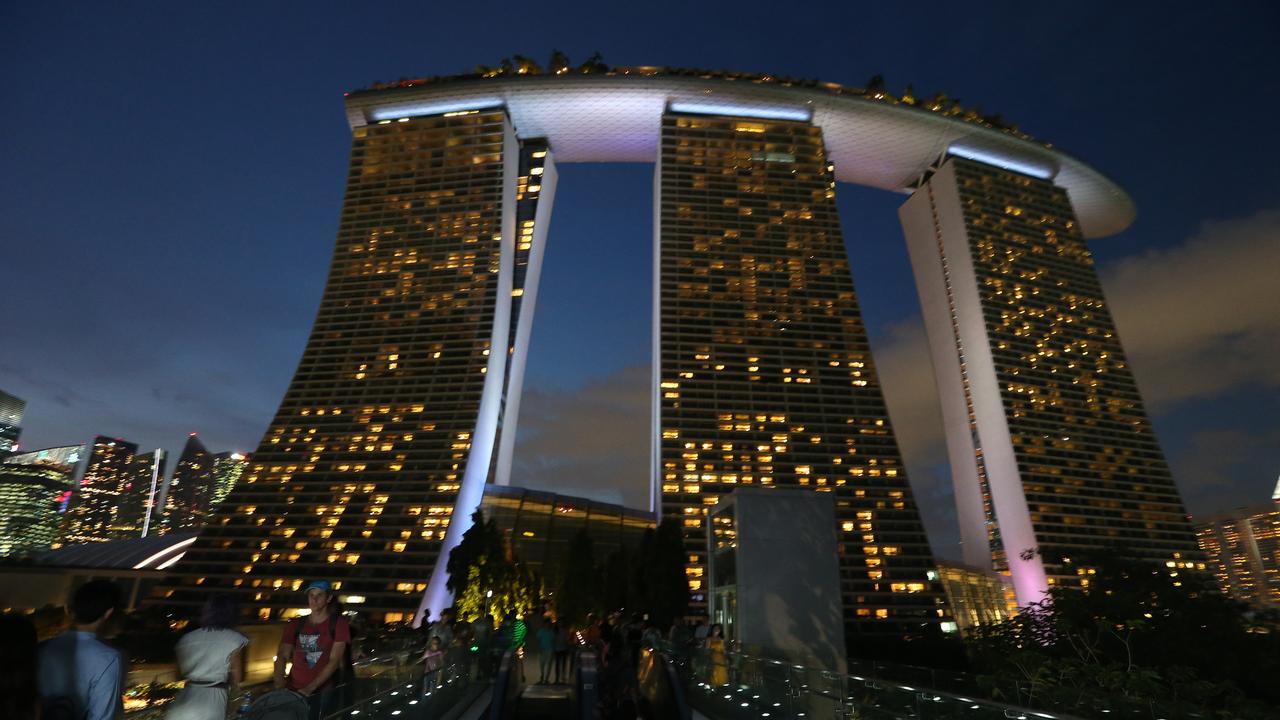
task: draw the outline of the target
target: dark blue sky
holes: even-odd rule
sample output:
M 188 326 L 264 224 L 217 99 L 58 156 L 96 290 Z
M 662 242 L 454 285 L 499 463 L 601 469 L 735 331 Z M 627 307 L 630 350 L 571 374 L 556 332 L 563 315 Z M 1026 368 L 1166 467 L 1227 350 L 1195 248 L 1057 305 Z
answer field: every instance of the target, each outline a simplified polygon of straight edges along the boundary
M 0 333 L 0 387 L 28 400 L 25 447 L 81 442 L 100 432 L 177 451 L 188 432 L 198 430 L 213 450 L 254 448 L 294 370 L 319 300 L 339 214 L 349 143 L 341 92 L 382 79 L 461 72 L 518 52 L 543 59 L 556 47 L 578 60 L 598 49 L 608 62 L 763 71 L 860 85 L 879 72 L 893 89 L 939 90 L 1007 118 L 1111 174 L 1135 196 L 1140 218 L 1128 232 L 1093 244 L 1104 282 L 1160 436 L 1192 511 L 1201 513 L 1264 500 L 1280 468 L 1280 289 L 1280 171 L 1273 140 L 1280 113 L 1276 82 L 1280 14 L 1271 3 L 1026 3 L 870 5 L 747 2 L 666 4 L 334 3 L 6 3 L 0 6 L 0 278 L 6 318 Z M 517 479 L 637 503 L 644 471 L 650 292 L 651 168 L 637 165 L 564 166 L 535 330 Z M 920 335 L 919 310 L 896 217 L 901 196 L 842 185 L 839 202 L 857 285 L 913 480 L 940 551 L 955 543 L 945 468 Z

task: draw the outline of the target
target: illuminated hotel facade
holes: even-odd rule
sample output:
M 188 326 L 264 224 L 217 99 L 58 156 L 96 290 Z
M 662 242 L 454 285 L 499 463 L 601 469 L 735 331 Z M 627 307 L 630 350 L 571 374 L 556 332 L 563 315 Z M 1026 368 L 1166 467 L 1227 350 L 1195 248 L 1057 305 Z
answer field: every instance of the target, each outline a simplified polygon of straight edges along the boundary
M 848 631 L 904 634 L 940 620 L 941 588 L 927 577 L 934 564 L 889 421 L 859 310 L 835 204 L 835 182 L 820 129 L 806 121 L 667 112 L 663 117 L 657 173 L 654 358 L 656 463 L 660 469 L 661 515 L 680 518 L 685 527 L 689 585 L 696 608 L 705 602 L 707 563 L 705 526 L 709 506 L 736 487 L 806 488 L 834 494 L 842 590 Z
M 519 320 L 532 309 L 541 257 L 539 220 L 546 220 L 555 174 L 545 143 L 519 141 L 506 111 L 496 109 L 440 113 L 354 128 L 348 187 L 327 288 L 296 375 L 248 468 L 179 565 L 174 583 L 160 591 L 171 603 L 199 603 L 202 586 L 238 589 L 267 619 L 298 605 L 295 591 L 305 578 L 330 577 L 342 596 L 388 618 L 422 610 L 404 606 L 403 583 L 430 579 L 421 603 L 437 613 L 449 603 L 440 551 L 459 542 L 467 524 L 449 522 L 454 515 L 469 519 L 491 477 L 500 475 L 494 456 L 514 440 L 518 402 L 510 402 L 505 388 L 519 386 L 523 355 L 510 340 L 529 337 Z
M 1079 586 L 1082 555 L 1107 547 L 1163 565 L 1197 563 L 1199 554 L 1189 520 L 1140 396 L 1067 191 L 1051 182 L 1052 170 L 1036 163 L 1010 162 L 964 151 L 940 161 L 900 211 L 922 306 L 942 409 L 966 563 L 1011 574 L 1019 605 L 1041 600 L 1051 585 Z
M 1195 528 L 1198 541 L 1208 560 L 1207 564 L 1223 591 L 1235 599 L 1273 608 L 1280 608 L 1280 503 L 1267 506 L 1241 509 L 1208 517 L 1197 523 Z
M 851 633 L 905 633 L 942 620 L 942 596 L 870 355 L 833 199 L 838 181 L 919 195 L 952 155 L 987 158 L 977 172 L 999 172 L 1010 160 L 1050 169 L 1051 187 L 1070 203 L 1053 211 L 1073 218 L 1072 243 L 1119 232 L 1135 214 L 1124 191 L 1088 165 L 1010 129 L 883 93 L 816 82 L 716 72 L 591 66 L 590 71 L 527 75 L 525 71 L 411 81 L 350 93 L 345 104 L 353 142 L 346 194 L 326 291 L 296 374 L 249 467 L 159 594 L 170 603 L 196 604 L 207 590 L 234 588 L 266 618 L 298 605 L 293 590 L 312 577 L 331 577 L 344 595 L 379 617 L 436 614 L 450 602 L 442 558 L 458 543 L 488 483 L 509 484 L 521 386 L 556 180 L 556 162 L 643 162 L 656 164 L 652 486 L 649 511 L 686 523 L 690 596 L 697 606 L 706 559 L 697 543 L 706 508 L 720 495 L 742 485 L 802 487 L 834 494 L 846 619 Z M 1127 482 L 1126 457 L 1142 457 L 1146 486 L 1161 494 L 1171 487 L 1153 459 L 1116 450 L 1111 483 Z M 1145 425 L 1117 442 L 1152 453 Z M 406 607 L 405 584 L 427 585 L 416 607 Z M 1165 504 L 1148 512 L 1166 518 L 1174 506 Z

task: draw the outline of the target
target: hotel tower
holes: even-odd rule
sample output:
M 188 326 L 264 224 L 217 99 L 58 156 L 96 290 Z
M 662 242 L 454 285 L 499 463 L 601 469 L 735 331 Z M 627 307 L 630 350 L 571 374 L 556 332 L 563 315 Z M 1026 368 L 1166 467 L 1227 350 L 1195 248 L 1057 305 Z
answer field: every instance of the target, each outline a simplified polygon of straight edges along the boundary
M 296 590 L 306 578 L 331 577 L 342 596 L 389 621 L 410 617 L 420 601 L 437 612 L 448 605 L 440 547 L 456 545 L 467 525 L 450 521 L 457 506 L 468 520 L 496 466 L 497 450 L 513 443 L 518 402 L 507 402 L 507 385 L 519 387 L 524 355 L 514 353 L 511 337 L 529 336 L 519 325 L 521 307 L 532 311 L 540 261 L 538 221 L 547 222 L 555 171 L 544 142 L 520 143 L 504 110 L 450 112 L 354 127 L 347 187 L 328 283 L 308 342 L 292 382 L 251 463 L 180 564 L 164 593 L 175 605 L 199 602 L 202 585 L 237 588 L 265 620 L 298 605 Z M 539 215 L 538 200 L 545 197 L 548 210 Z M 424 596 L 429 583 L 436 595 Z
M 657 171 L 654 364 L 656 445 L 662 515 L 681 518 L 685 528 L 689 583 L 696 604 L 703 599 L 707 564 L 704 521 L 719 495 L 741 486 L 806 488 L 835 495 L 841 583 L 849 632 L 901 634 L 939 620 L 941 592 L 927 577 L 934 564 L 890 424 L 859 310 L 835 204 L 835 182 L 820 129 L 805 121 L 679 113 L 664 114 Z
M 836 511 L 835 535 L 846 629 L 852 637 L 915 634 L 947 616 L 930 551 L 897 445 L 859 309 L 834 200 L 840 181 L 911 195 L 902 212 L 938 375 L 969 563 L 1010 571 L 1024 603 L 1076 575 L 1069 555 L 1113 541 L 1153 559 L 1187 558 L 1196 545 L 1125 361 L 1084 241 L 1122 231 L 1135 215 L 1125 191 L 1088 165 L 995 120 L 935 102 L 809 80 L 659 67 L 609 68 L 595 62 L 542 74 L 529 63 L 454 77 L 407 80 L 348 93 L 344 104 L 353 135 L 347 188 L 327 285 L 296 374 L 249 466 L 159 593 L 168 603 L 193 605 L 210 590 L 232 588 L 265 619 L 278 618 L 300 605 L 295 590 L 314 577 L 332 578 L 341 597 L 385 622 L 434 616 L 451 603 L 443 559 L 460 540 L 488 485 L 520 482 L 511 473 L 522 384 L 559 162 L 638 162 L 655 164 L 652 423 L 651 456 L 650 514 L 683 523 L 691 605 L 704 608 L 709 584 L 704 527 L 708 508 L 737 487 L 787 487 L 831 494 Z
M 1161 563 L 1188 564 L 1198 560 L 1195 536 L 1140 397 L 1068 194 L 1037 167 L 985 162 L 951 156 L 936 169 L 900 210 L 921 302 L 942 407 L 966 564 L 1011 573 L 1019 605 L 1040 600 L 1052 584 L 1078 585 L 1088 569 L 1081 556 L 1106 548 Z

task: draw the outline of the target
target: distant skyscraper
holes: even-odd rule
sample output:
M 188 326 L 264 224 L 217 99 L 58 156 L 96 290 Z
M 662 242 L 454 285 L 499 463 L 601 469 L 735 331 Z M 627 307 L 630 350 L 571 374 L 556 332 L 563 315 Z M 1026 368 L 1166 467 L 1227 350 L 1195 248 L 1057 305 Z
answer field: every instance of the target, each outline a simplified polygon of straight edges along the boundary
M 135 454 L 128 468 L 128 480 L 122 492 L 117 517 L 113 525 L 113 534 L 116 539 L 144 537 L 158 529 L 163 509 L 162 498 L 165 481 L 166 450 L 157 449 L 149 452 Z
M 21 433 L 21 424 L 26 405 L 25 401 L 0 390 L 0 455 L 14 450 L 17 446 L 19 437 Z
M 1280 504 L 1265 507 L 1245 508 L 1212 516 L 1197 524 L 1196 531 L 1200 546 L 1207 556 L 1209 569 L 1213 572 L 1222 590 L 1238 600 L 1280 608 Z
M 76 445 L 10 455 L 0 462 L 0 557 L 49 550 L 57 538 L 61 519 L 59 507 L 73 487 L 76 470 L 84 455 L 84 447 Z
M 689 584 L 695 603 L 704 597 L 707 565 L 704 523 L 709 503 L 738 486 L 787 487 L 834 493 L 845 626 L 853 634 L 912 634 L 939 622 L 944 603 L 941 587 L 929 577 L 935 566 L 895 440 L 857 302 L 835 203 L 835 184 L 820 130 L 809 122 L 669 113 L 662 118 L 655 278 L 658 309 L 654 334 L 655 410 L 655 458 L 663 516 L 682 519 L 685 526 Z
M 954 628 L 964 635 L 968 635 L 981 626 L 1000 623 L 1017 615 L 1017 604 L 1009 577 L 989 569 L 976 569 L 958 563 L 939 561 L 938 574 L 951 606 Z M 944 630 L 951 630 L 950 626 L 944 625 Z
M 265 617 L 298 606 L 295 590 L 307 578 L 331 577 L 343 594 L 359 595 L 376 618 L 403 617 L 410 611 L 401 586 L 427 582 L 426 603 L 438 612 L 449 604 L 444 564 L 435 562 L 442 548 L 458 543 L 490 477 L 507 477 L 494 463 L 500 422 L 505 442 L 514 441 L 516 404 L 503 405 L 507 386 L 518 385 L 520 349 L 511 344 L 513 295 L 531 310 L 543 230 L 535 225 L 548 214 L 553 179 L 545 142 L 522 150 L 504 110 L 451 111 L 355 127 L 347 193 L 327 289 L 298 371 L 246 473 L 175 570 L 173 585 L 161 591 L 173 603 L 198 604 L 211 586 L 238 588 Z M 523 311 L 516 313 L 516 342 L 528 332 L 518 324 Z M 536 197 L 548 207 L 521 212 Z M 515 282 L 518 261 L 524 266 L 524 284 Z
M 188 532 L 203 527 L 210 513 L 215 493 L 215 456 L 209 452 L 194 432 L 188 438 L 164 493 L 164 516 L 162 522 L 166 532 Z
M 942 403 L 966 564 L 1011 571 L 1019 604 L 1037 601 L 1052 584 L 1076 585 L 1077 570 L 1065 562 L 1078 554 L 1110 545 L 1158 563 L 1191 561 L 1197 553 L 1194 535 L 1139 394 L 1068 195 L 1033 166 L 1009 169 L 953 156 L 940 165 L 901 209 Z
M 229 451 L 215 454 L 213 458 L 213 493 L 211 498 L 210 509 L 215 508 L 223 502 L 241 478 L 248 465 L 248 460 L 244 454 Z
M 139 446 L 121 439 L 98 436 L 94 440 L 83 476 L 73 491 L 64 522 L 60 544 L 108 541 L 114 538 L 113 527 L 119 514 L 123 492 L 130 479 L 130 466 Z

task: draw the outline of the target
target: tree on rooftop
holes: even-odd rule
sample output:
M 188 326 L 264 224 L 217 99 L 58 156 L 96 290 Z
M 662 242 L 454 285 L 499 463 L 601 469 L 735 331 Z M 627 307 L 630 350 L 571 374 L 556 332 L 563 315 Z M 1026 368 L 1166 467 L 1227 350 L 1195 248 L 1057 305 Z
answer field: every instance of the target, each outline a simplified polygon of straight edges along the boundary
M 556 614 L 562 621 L 577 625 L 584 621 L 588 613 L 599 613 L 603 608 L 599 570 L 596 565 L 594 543 L 585 529 L 579 529 L 567 544 L 561 564 L 561 575 L 555 597 Z
M 571 71 L 572 69 L 571 63 L 567 55 L 556 48 L 552 53 L 549 61 L 548 68 L 552 73 L 559 74 Z
M 606 72 L 610 69 L 603 61 L 600 51 L 595 51 L 577 68 L 578 72 L 583 73 L 601 73 Z
M 526 74 L 533 75 L 542 73 L 542 68 L 532 59 L 522 55 L 512 55 L 512 60 L 514 64 L 517 74 Z

